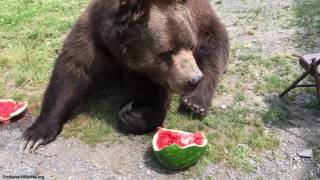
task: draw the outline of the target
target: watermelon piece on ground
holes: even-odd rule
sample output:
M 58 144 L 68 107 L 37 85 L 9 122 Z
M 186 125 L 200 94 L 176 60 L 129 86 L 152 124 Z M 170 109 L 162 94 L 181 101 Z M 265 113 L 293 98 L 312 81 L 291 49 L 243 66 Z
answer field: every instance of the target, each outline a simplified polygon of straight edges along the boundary
M 156 134 L 153 139 L 153 150 L 156 157 L 160 163 L 165 167 L 171 169 L 178 170 L 187 168 L 197 163 L 199 159 L 203 156 L 207 149 L 208 141 L 204 134 L 201 132 L 192 133 L 175 130 L 160 128 Z
M 0 100 L 0 123 L 5 123 L 9 121 L 13 118 L 21 114 L 27 109 L 28 103 L 26 102 L 17 102 L 13 100 Z

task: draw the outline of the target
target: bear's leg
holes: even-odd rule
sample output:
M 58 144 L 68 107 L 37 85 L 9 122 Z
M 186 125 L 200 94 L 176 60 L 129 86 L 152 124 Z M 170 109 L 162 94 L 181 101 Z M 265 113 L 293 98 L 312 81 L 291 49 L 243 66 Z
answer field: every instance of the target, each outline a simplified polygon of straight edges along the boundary
M 89 91 L 90 84 L 92 80 L 91 76 L 88 73 L 86 65 L 80 63 L 77 59 L 73 59 L 67 55 L 58 57 L 57 63 L 44 96 L 41 112 L 39 116 L 33 124 L 23 133 L 23 140 L 20 147 L 22 151 L 29 152 L 34 152 L 40 145 L 44 145 L 54 140 L 62 129 L 63 125 L 70 117 L 76 106 L 85 98 Z M 89 59 L 81 59 L 85 61 Z
M 198 85 L 196 89 L 191 93 L 182 97 L 181 99 L 184 106 L 192 112 L 201 116 L 205 116 L 208 114 L 211 104 L 212 99 L 214 94 L 214 92 L 218 84 L 218 79 L 213 78 L 204 78 Z M 218 78 L 220 75 L 220 73 L 215 73 L 217 74 L 213 74 L 214 76 Z
M 127 99 L 126 100 L 126 104 L 119 113 L 120 119 L 119 125 L 121 129 L 129 133 L 140 134 L 150 132 L 154 130 L 163 124 L 170 101 L 170 95 L 166 88 L 161 85 L 156 84 L 152 82 L 144 76 L 133 73 L 126 73 L 124 79 Z
M 204 77 L 199 83 L 195 90 L 191 93 L 187 95 L 182 97 L 182 104 L 194 113 L 204 117 L 208 114 L 211 104 L 212 99 L 215 91 L 218 86 L 219 81 L 222 74 L 226 66 L 229 53 L 229 47 L 228 38 L 226 32 L 221 27 L 220 32 L 215 32 L 214 30 L 212 34 L 206 33 L 207 36 L 202 38 L 195 53 L 194 53 L 199 67 L 204 74 Z

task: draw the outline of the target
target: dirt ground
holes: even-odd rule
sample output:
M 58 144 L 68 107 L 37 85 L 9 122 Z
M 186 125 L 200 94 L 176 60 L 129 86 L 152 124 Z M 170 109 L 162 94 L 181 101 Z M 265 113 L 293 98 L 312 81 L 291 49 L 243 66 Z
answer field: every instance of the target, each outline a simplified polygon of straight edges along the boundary
M 30 175 L 43 176 L 47 179 L 185 179 L 187 175 L 183 172 L 169 171 L 161 168 L 155 161 L 148 143 L 136 143 L 140 140 L 131 141 L 129 137 L 124 136 L 117 142 L 113 144 L 107 143 L 102 143 L 94 147 L 87 145 L 75 138 L 66 139 L 60 136 L 56 141 L 39 149 L 37 154 L 23 154 L 19 152 L 19 144 L 22 131 L 31 124 L 32 117 L 28 113 L 23 119 L 6 126 L 0 126 L 0 176 L 5 175 Z M 312 148 L 320 143 L 320 110 L 313 108 L 304 108 L 315 98 L 311 95 L 301 93 L 294 101 L 286 102 L 279 100 L 271 101 L 287 108 L 289 112 L 289 119 L 280 125 L 266 125 L 270 132 L 276 133 L 280 140 L 280 146 L 276 152 L 263 152 L 257 160 L 253 159 L 251 163 L 257 167 L 256 171 L 249 173 L 236 170 L 225 165 L 225 163 L 213 164 L 207 167 L 201 175 L 190 173 L 186 178 L 202 179 L 244 179 L 316 179 L 320 177 L 320 165 L 315 162 L 315 158 L 301 158 L 297 154 L 304 150 Z M 319 50 L 313 47 L 301 49 L 293 38 L 296 33 L 302 31 L 293 27 L 282 27 L 290 19 L 290 15 L 282 14 L 271 14 L 277 12 L 284 12 L 297 1 L 268 0 L 258 1 L 242 0 L 224 0 L 213 2 L 215 8 L 226 24 L 228 28 L 233 45 L 240 43 L 252 43 L 257 46 L 266 54 L 284 54 L 309 52 Z M 251 17 L 255 23 L 243 22 L 241 17 L 247 14 L 249 10 L 256 6 L 269 14 L 263 19 L 254 19 L 260 17 Z M 270 97 L 262 95 L 251 100 L 266 106 L 270 105 Z

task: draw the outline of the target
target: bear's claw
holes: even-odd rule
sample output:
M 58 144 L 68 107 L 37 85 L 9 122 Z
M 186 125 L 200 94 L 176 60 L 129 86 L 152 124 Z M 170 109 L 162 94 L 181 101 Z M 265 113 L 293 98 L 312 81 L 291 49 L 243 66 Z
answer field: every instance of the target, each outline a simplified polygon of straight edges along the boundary
M 43 144 L 44 140 L 42 139 L 39 140 L 35 142 L 33 141 L 22 140 L 20 146 L 20 152 L 25 153 L 31 153 L 31 154 L 36 152 L 37 149 Z
M 208 112 L 208 108 L 204 105 L 200 105 L 202 104 L 195 101 L 197 100 L 191 100 L 193 99 L 187 96 L 183 96 L 185 97 L 182 97 L 182 102 L 186 108 L 187 108 L 192 111 L 192 112 L 197 114 L 201 116 L 206 116 Z
M 21 140 L 20 147 L 20 152 L 25 153 L 35 153 L 37 149 L 43 145 L 45 145 L 52 141 L 56 138 L 59 133 L 61 129 L 61 125 L 55 125 L 48 123 L 46 123 L 36 122 L 23 133 L 22 142 Z

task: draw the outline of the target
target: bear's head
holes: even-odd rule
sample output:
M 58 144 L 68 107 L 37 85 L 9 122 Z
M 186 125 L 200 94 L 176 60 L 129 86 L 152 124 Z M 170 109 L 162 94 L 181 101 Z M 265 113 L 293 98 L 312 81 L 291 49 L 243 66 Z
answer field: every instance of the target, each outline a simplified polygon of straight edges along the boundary
M 193 28 L 193 21 L 185 0 L 122 0 L 120 4 L 118 18 L 122 26 L 121 33 L 120 53 L 122 54 L 122 62 L 131 70 L 146 75 L 153 81 L 165 85 L 173 92 L 179 94 L 187 94 L 195 88 L 204 76 L 200 69 L 194 56 L 194 50 L 197 45 L 197 38 Z

